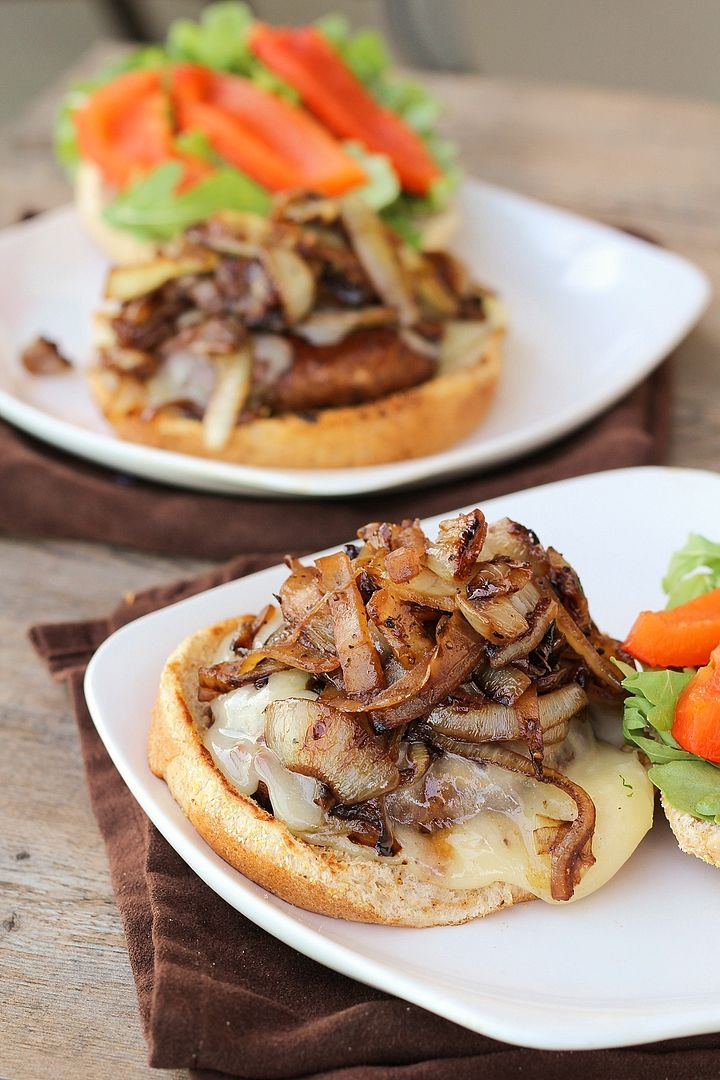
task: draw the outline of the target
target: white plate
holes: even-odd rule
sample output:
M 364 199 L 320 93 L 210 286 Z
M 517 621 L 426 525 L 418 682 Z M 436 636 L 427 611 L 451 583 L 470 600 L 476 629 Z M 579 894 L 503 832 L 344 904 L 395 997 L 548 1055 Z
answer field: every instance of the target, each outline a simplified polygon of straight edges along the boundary
M 272 934 L 331 968 L 405 998 L 471 1029 L 508 1042 L 540 1048 L 569 1049 L 618 1046 L 717 1030 L 720 1025 L 720 937 L 705 932 L 701 948 L 689 948 L 687 926 L 715 926 L 720 879 L 716 870 L 679 851 L 662 817 L 621 872 L 600 892 L 566 907 L 535 902 L 459 927 L 417 930 L 362 925 L 318 916 L 293 907 L 251 883 L 214 854 L 183 816 L 163 783 L 150 773 L 144 754 L 149 718 L 163 662 L 183 637 L 211 622 L 262 606 L 287 572 L 277 567 L 212 590 L 130 623 L 101 646 L 88 669 L 85 688 L 94 722 L 121 775 L 154 824 L 198 875 L 228 902 Z M 544 543 L 556 545 L 578 569 L 600 627 L 623 636 L 638 610 L 663 604 L 660 581 L 671 551 L 685 542 L 689 529 L 720 538 L 720 477 L 709 473 L 651 468 L 616 471 L 563 482 L 494 500 L 483 507 L 491 519 L 508 514 L 536 529 Z
M 711 291 L 703 273 L 683 258 L 609 228 L 486 184 L 467 182 L 458 201 L 463 224 L 456 249 L 480 280 L 496 288 L 508 304 L 511 331 L 507 342 L 505 369 L 496 401 L 486 421 L 463 444 L 429 457 L 374 467 L 336 470 L 262 469 L 205 460 L 123 442 L 115 436 L 91 401 L 81 373 L 43 379 L 26 375 L 17 359 L 20 349 L 40 332 L 55 340 L 82 368 L 90 358 L 89 321 L 100 295 L 105 266 L 70 208 L 6 230 L 0 239 L 0 415 L 39 438 L 114 469 L 171 484 L 212 491 L 247 494 L 269 492 L 308 496 L 337 496 L 390 489 L 488 467 L 548 443 L 593 417 L 632 388 L 683 338 L 701 314 Z

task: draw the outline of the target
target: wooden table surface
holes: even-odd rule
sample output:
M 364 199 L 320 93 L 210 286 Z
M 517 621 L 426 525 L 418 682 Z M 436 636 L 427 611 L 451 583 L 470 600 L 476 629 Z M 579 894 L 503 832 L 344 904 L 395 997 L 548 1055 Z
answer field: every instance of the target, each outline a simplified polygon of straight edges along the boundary
M 103 847 L 85 791 L 76 735 L 64 689 L 51 683 L 37 665 L 24 637 L 31 622 L 102 615 L 122 593 L 199 570 L 205 563 L 73 542 L 36 542 L 0 540 L 0 720 L 4 749 L 0 757 L 0 1077 L 6 1080 L 149 1077 L 124 940 L 110 886 Z M 708 103 L 445 74 L 428 80 L 447 106 L 444 130 L 460 143 L 466 172 L 596 218 L 640 229 L 703 266 L 720 295 L 720 106 Z M 720 305 L 716 302 L 676 354 L 671 462 L 680 465 L 720 469 Z M 52 161 L 50 130 L 56 91 L 39 101 L 0 138 L 0 225 L 12 222 L 22 211 L 44 209 L 68 200 L 68 185 Z

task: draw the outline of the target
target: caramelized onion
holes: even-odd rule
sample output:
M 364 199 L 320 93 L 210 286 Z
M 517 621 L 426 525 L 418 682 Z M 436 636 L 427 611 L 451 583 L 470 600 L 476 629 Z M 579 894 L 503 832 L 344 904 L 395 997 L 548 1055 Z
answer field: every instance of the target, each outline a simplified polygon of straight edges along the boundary
M 619 696 L 623 693 L 620 683 L 620 676 L 599 654 L 577 625 L 565 607 L 558 603 L 557 612 L 555 619 L 558 630 L 572 650 L 580 657 L 592 674 L 603 684 L 612 690 L 614 694 Z
M 244 346 L 238 352 L 217 358 L 214 362 L 217 368 L 217 380 L 203 417 L 203 443 L 208 450 L 220 450 L 226 445 L 249 393 L 252 371 L 252 355 L 249 346 Z
M 429 714 L 428 721 L 433 729 L 454 737 L 473 742 L 524 740 L 523 716 L 521 708 L 486 702 L 475 707 L 452 704 L 439 705 Z M 544 733 L 567 721 L 587 705 L 587 696 L 581 687 L 573 684 L 537 698 L 537 712 L 540 729 Z
M 538 646 L 547 632 L 557 615 L 558 606 L 555 600 L 548 597 L 544 597 L 539 600 L 535 609 L 526 616 L 528 627 L 527 631 L 513 641 L 501 647 L 488 645 L 488 658 L 491 666 L 499 668 L 527 656 L 533 650 Z
M 374 306 L 355 310 L 341 310 L 315 311 L 301 322 L 297 323 L 293 332 L 314 346 L 323 347 L 335 345 L 341 342 L 350 334 L 359 329 L 380 326 L 391 326 L 397 323 L 397 314 L 392 308 L 384 306 Z
M 328 786 L 340 802 L 347 804 L 363 802 L 395 789 L 401 783 L 398 767 L 386 752 L 383 740 L 369 733 L 357 718 L 316 701 L 299 698 L 290 698 L 270 703 L 266 710 L 265 736 L 268 747 L 273 750 L 285 767 L 291 771 L 316 778 Z
M 352 194 L 344 197 L 340 202 L 341 218 L 352 245 L 368 277 L 384 303 L 398 310 L 400 324 L 407 326 L 414 324 L 418 318 L 418 311 L 401 265 L 389 238 L 389 234 L 377 216 L 359 196 Z
M 328 595 L 329 610 L 332 621 L 335 646 L 342 670 L 347 694 L 367 695 L 379 690 L 386 684 L 380 659 L 369 630 L 367 613 L 355 579 L 352 565 L 348 556 L 343 551 L 317 559 L 316 565 L 320 573 L 321 586 Z
M 519 669 L 512 666 L 499 669 L 493 669 L 489 667 L 477 670 L 473 675 L 473 679 L 482 692 L 494 701 L 502 705 L 509 706 L 514 705 L 531 683 L 530 677 Z
M 436 541 L 428 547 L 426 563 L 429 568 L 443 578 L 458 582 L 466 582 L 472 575 L 484 543 L 487 527 L 483 513 L 477 508 L 466 514 L 462 514 L 455 518 L 440 522 Z
M 380 631 L 400 663 L 405 669 L 410 668 L 428 658 L 433 648 L 433 644 L 417 614 L 409 605 L 402 602 L 391 589 L 380 589 L 373 593 L 367 605 L 368 614 Z

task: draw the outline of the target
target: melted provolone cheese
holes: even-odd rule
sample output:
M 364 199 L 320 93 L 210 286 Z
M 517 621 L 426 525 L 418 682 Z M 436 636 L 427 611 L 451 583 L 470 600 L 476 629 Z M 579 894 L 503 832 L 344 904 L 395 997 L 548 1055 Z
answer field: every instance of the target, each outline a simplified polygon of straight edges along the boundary
M 215 763 L 241 794 L 250 796 L 256 792 L 260 781 L 266 784 L 275 815 L 295 831 L 313 831 L 325 825 L 325 815 L 315 802 L 316 782 L 313 778 L 290 772 L 264 743 L 264 712 L 271 702 L 291 697 L 315 699 L 318 695 L 308 689 L 309 676 L 304 671 L 286 670 L 270 675 L 263 686 L 250 684 L 218 697 L 210 704 L 214 723 L 203 733 L 203 740 Z M 214 659 L 216 663 L 236 658 L 231 648 L 233 635 L 229 635 L 221 645 Z M 263 644 L 279 625 L 281 619 L 277 618 L 267 624 L 254 640 L 256 646 Z
M 550 903 L 550 856 L 535 853 L 534 830 L 545 823 L 544 819 L 573 820 L 577 814 L 574 801 L 561 790 L 491 765 L 477 767 L 463 760 L 461 768 L 476 767 L 480 786 L 487 794 L 482 812 L 461 823 L 426 835 L 406 825 L 395 829 L 405 856 L 413 857 L 425 874 L 451 888 L 477 888 L 498 880 L 521 887 Z M 634 752 L 626 753 L 594 738 L 587 721 L 574 721 L 564 749 L 572 757 L 561 770 L 588 793 L 596 806 L 596 827 L 591 846 L 596 862 L 586 871 L 573 896 L 574 901 L 593 892 L 607 882 L 628 859 L 652 824 L 654 795 L 644 769 Z M 453 767 L 449 757 L 446 768 Z
M 572 821 L 577 815 L 575 800 L 558 788 L 490 764 L 479 764 L 448 753 L 432 763 L 433 782 L 451 781 L 463 797 L 463 819 L 428 834 L 409 824 L 393 823 L 393 829 L 402 846 L 401 859 L 412 863 L 418 875 L 455 889 L 476 889 L 499 880 L 514 885 L 550 902 L 550 857 L 536 852 L 535 831 L 553 821 Z M 291 697 L 313 699 L 318 695 L 308 689 L 309 676 L 294 670 L 275 673 L 259 688 L 252 684 L 216 698 L 211 705 L 214 722 L 203 734 L 204 742 L 221 771 L 243 794 L 253 795 L 261 779 L 267 787 L 275 816 L 308 841 L 341 848 L 359 859 L 377 858 L 369 849 L 350 845 L 339 824 L 331 821 L 315 802 L 316 780 L 287 770 L 264 743 L 264 714 L 269 702 Z M 546 755 L 546 761 L 586 791 L 596 807 L 596 826 L 592 842 L 595 860 L 574 891 L 573 900 L 582 898 L 604 885 L 630 856 L 652 824 L 653 789 L 635 752 L 625 752 L 596 739 L 588 719 L 575 719 L 564 742 Z M 215 662 L 233 657 L 230 637 L 222 644 Z M 263 627 L 263 639 L 276 627 Z

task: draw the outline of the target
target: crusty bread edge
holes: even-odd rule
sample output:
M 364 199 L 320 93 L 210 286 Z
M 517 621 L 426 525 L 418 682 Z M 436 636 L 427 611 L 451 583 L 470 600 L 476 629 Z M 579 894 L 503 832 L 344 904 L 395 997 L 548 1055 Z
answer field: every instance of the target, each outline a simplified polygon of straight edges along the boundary
M 685 812 L 677 809 L 661 793 L 661 802 L 666 816 L 680 848 L 684 852 L 720 868 L 720 825 L 710 821 L 700 820 Z
M 462 440 L 476 428 L 490 407 L 500 375 L 502 329 L 491 332 L 478 359 L 469 367 L 436 377 L 407 390 L 393 393 L 375 402 L 253 420 L 235 426 L 224 448 L 212 452 L 204 445 L 202 424 L 199 420 L 160 414 L 144 420 L 138 408 L 127 407 L 138 381 L 108 369 L 92 368 L 88 375 L 92 392 L 108 421 L 123 439 L 180 453 L 261 467 L 302 468 L 332 468 L 366 466 L 420 457 L 439 452 Z
M 401 855 L 383 860 L 368 856 L 359 847 L 357 857 L 345 857 L 343 853 L 303 841 L 251 799 L 240 794 L 218 770 L 203 743 L 199 730 L 204 707 L 196 702 L 196 674 L 199 666 L 211 662 L 222 639 L 232 630 L 239 620 L 226 620 L 190 636 L 170 657 L 163 672 L 148 739 L 148 756 L 152 772 L 165 780 L 175 800 L 206 842 L 232 866 L 264 888 L 296 906 L 322 914 L 361 922 L 420 927 L 462 923 L 535 897 L 517 887 L 497 882 L 475 890 L 449 889 L 417 875 L 411 863 Z

